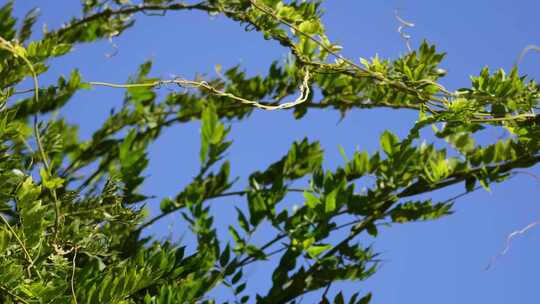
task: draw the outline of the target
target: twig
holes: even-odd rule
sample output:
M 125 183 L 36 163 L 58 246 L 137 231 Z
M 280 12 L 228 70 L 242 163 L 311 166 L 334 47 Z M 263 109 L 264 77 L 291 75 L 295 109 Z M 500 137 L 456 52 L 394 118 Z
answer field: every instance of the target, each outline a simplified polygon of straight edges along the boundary
M 193 10 L 212 11 L 214 8 L 208 5 L 204 2 L 192 4 L 177 3 L 165 5 L 161 4 L 145 4 L 128 6 L 115 10 L 108 8 L 102 11 L 76 21 L 62 28 L 56 32 L 51 32 L 51 34 L 57 34 L 61 36 L 73 29 L 77 27 L 99 19 L 114 16 L 128 15 L 143 12 L 147 14 L 152 11 L 183 10 Z
M 29 88 L 31 89 L 27 89 L 16 91 L 13 92 L 13 95 L 24 94 L 34 92 L 34 88 Z
M 447 199 L 441 203 L 446 204 L 447 204 L 455 201 L 460 198 L 470 194 L 478 190 L 483 188 L 483 186 L 476 186 L 476 187 L 469 191 L 466 191 L 452 197 Z
M 281 235 L 278 235 L 272 240 L 267 243 L 260 248 L 260 250 L 264 250 L 268 248 L 280 240 L 286 237 L 288 235 L 283 234 L 279 234 Z M 256 261 L 257 259 L 250 256 L 248 256 L 239 262 L 238 263 L 238 267 L 243 267 L 252 263 Z M 275 250 L 264 255 L 267 257 L 274 255 L 287 249 L 286 245 L 283 247 Z
M 332 283 L 333 282 L 329 282 L 326 287 L 321 297 L 321 303 L 325 298 L 326 300 L 326 295 L 327 295 L 331 287 Z

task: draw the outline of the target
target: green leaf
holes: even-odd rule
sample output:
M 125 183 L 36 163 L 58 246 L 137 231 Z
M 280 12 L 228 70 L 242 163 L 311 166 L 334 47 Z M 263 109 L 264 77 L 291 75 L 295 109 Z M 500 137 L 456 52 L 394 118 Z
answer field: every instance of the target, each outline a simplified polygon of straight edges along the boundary
M 367 230 L 368 234 L 374 237 L 376 237 L 378 234 L 378 230 L 375 224 L 373 223 L 368 223 L 366 227 L 366 232 Z
M 242 211 L 237 207 L 234 208 L 236 209 L 238 216 L 238 222 L 240 226 L 245 232 L 249 232 L 250 231 L 249 227 L 249 223 L 246 217 Z
M 219 262 L 220 262 L 220 266 L 223 267 L 227 264 L 230 258 L 230 248 L 228 244 L 227 245 L 223 251 L 220 257 Z
M 360 178 L 361 177 L 370 171 L 370 162 L 368 153 L 364 151 L 365 152 L 355 152 L 353 158 L 347 165 L 345 168 L 349 180 Z
M 335 188 L 329 193 L 325 196 L 325 211 L 326 213 L 330 213 L 336 210 L 336 199 L 339 189 L 340 188 Z
M 201 118 L 201 144 L 200 157 L 201 163 L 205 163 L 207 161 L 209 149 L 210 149 L 211 145 L 216 145 L 220 143 L 223 139 L 225 135 L 225 129 L 224 125 L 220 122 L 217 115 L 216 110 L 214 105 L 210 103 L 206 105 L 202 113 Z
M 420 201 L 408 202 L 400 204 L 395 207 L 389 212 L 393 222 L 400 223 L 422 220 L 433 220 L 449 214 L 451 213 L 450 210 L 453 204 L 449 203 L 441 203 L 433 204 L 431 200 L 424 201 Z
M 488 192 L 491 192 L 490 186 L 488 180 L 484 178 L 480 178 L 479 180 L 478 178 L 478 181 L 483 188 Z
M 477 178 L 472 177 L 471 178 L 467 178 L 465 181 L 466 191 L 469 192 L 473 191 L 475 187 L 476 179 Z
M 380 139 L 380 143 L 381 147 L 388 157 L 390 158 L 398 151 L 399 151 L 398 143 L 398 139 L 396 135 L 395 135 L 389 131 L 385 131 L 381 137 Z
M 23 42 L 30 38 L 32 32 L 32 28 L 39 16 L 39 9 L 35 8 L 31 10 L 25 15 L 23 22 L 23 25 L 22 25 L 18 35 L 18 41 L 22 43 Z
M 235 290 L 235 294 L 239 294 L 244 291 L 247 285 L 246 283 L 243 283 L 239 285 Z
M 242 246 L 244 243 L 243 239 L 240 236 L 236 229 L 233 228 L 235 227 L 229 226 L 229 232 L 233 239 L 237 245 L 238 246 Z
M 363 175 L 367 173 L 369 171 L 370 167 L 369 156 L 367 152 L 363 152 L 356 155 L 355 156 L 354 161 L 358 171 L 358 174 Z
M 345 163 L 349 162 L 348 161 L 348 159 L 345 151 L 344 150 L 344 149 L 342 145 L 338 145 L 339 149 L 339 151 Z
M 322 30 L 321 25 L 318 21 L 314 20 L 309 20 L 307 21 L 303 21 L 299 26 L 299 30 L 306 34 L 311 35 L 319 33 Z
M 254 258 L 258 260 L 265 260 L 267 259 L 266 254 L 262 250 L 257 247 L 253 245 L 247 245 L 246 248 L 247 255 Z
M 345 304 L 345 302 L 342 292 L 340 292 L 335 296 L 334 300 L 334 304 Z
M 231 280 L 232 285 L 233 284 L 237 284 L 235 283 L 239 282 L 243 275 L 243 271 L 240 269 L 233 277 Z
M 368 294 L 360 299 L 357 303 L 358 304 L 368 304 L 370 303 L 372 298 L 372 294 L 370 293 L 368 293 Z
M 128 92 L 130 96 L 132 101 L 136 104 L 140 103 L 144 104 L 149 102 L 155 99 L 156 95 L 156 93 L 149 86 L 147 87 L 130 87 L 128 88 Z
M 303 193 L 305 200 L 305 202 L 308 207 L 308 208 L 313 209 L 318 205 L 321 203 L 319 198 L 314 195 L 311 192 L 305 191 Z
M 43 184 L 47 189 L 52 190 L 60 188 L 65 183 L 64 179 L 57 177 L 50 176 L 47 170 L 43 167 L 41 168 L 40 169 L 40 175 L 42 179 Z
M 0 33 L 3 38 L 9 41 L 15 38 L 15 27 L 16 19 L 12 17 L 13 7 L 13 1 L 7 1 L 0 9 Z
M 67 54 L 72 48 L 72 46 L 71 44 L 61 43 L 63 44 L 56 44 L 52 50 L 52 54 L 50 55 L 57 57 Z
M 261 192 L 248 192 L 248 204 L 250 215 L 250 221 L 251 225 L 256 226 L 260 223 L 267 213 L 266 202 L 265 203 L 266 196 Z

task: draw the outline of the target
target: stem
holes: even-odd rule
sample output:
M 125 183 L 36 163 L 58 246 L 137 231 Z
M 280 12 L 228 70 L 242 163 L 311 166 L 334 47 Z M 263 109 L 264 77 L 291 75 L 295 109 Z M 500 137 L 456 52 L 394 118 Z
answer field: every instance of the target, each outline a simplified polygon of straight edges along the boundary
M 30 304 L 26 300 L 17 295 L 13 293 L 9 290 L 3 286 L 1 285 L 0 284 L 0 289 L 8 294 L 12 297 L 25 304 Z
M 31 276 L 30 267 L 31 269 L 34 265 L 33 264 L 33 260 L 31 256 L 27 250 L 25 245 L 23 241 L 20 239 L 18 235 L 13 228 L 9 223 L 5 217 L 0 213 L 0 217 L 9 230 L 14 236 L 21 247 L 25 257 L 26 258 L 28 263 L 29 263 L 28 268 L 27 267 L 29 277 Z M 39 277 L 39 272 L 36 271 Z
M 276 236 L 274 239 L 268 242 L 260 248 L 260 250 L 264 250 L 268 248 L 277 242 L 288 236 L 286 234 L 283 234 Z M 248 260 L 252 258 L 253 257 L 246 257 L 238 263 L 238 267 L 242 267 L 249 264 L 256 260 Z M 277 250 L 279 251 L 272 253 L 268 253 L 270 254 L 274 254 L 283 250 L 283 249 L 284 248 Z
M 74 250 L 74 254 L 72 262 L 72 272 L 70 281 L 72 297 L 75 304 L 78 304 L 74 285 L 75 281 L 76 263 L 77 251 L 78 247 L 75 247 Z
M 36 139 L 37 146 L 43 163 L 48 175 L 52 175 L 52 173 L 49 161 L 44 149 L 42 142 L 38 124 L 38 116 L 37 112 L 34 116 L 34 121 L 33 125 L 34 135 Z M 60 222 L 60 203 L 58 199 L 57 194 L 55 189 L 50 189 L 50 192 L 53 198 L 55 214 L 54 231 L 54 242 L 57 242 L 58 238 Z M 38 100 L 36 96 L 36 103 Z

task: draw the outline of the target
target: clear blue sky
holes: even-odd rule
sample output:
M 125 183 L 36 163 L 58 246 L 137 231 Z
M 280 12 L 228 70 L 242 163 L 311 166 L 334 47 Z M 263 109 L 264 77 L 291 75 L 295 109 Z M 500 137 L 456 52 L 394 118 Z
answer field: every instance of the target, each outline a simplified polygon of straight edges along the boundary
M 489 271 L 484 270 L 492 257 L 502 250 L 508 233 L 540 219 L 540 182 L 528 176 L 519 176 L 508 182 L 492 186 L 492 193 L 480 191 L 458 201 L 455 207 L 455 214 L 438 221 L 394 226 L 384 229 L 373 245 L 385 261 L 379 272 L 366 282 L 339 285 L 347 291 L 373 291 L 373 304 L 414 303 L 491 303 L 538 303 L 538 275 L 540 268 L 540 226 L 515 240 L 509 253 L 498 260 Z M 393 15 L 394 9 L 399 8 L 402 17 L 417 24 L 410 32 L 414 46 L 425 38 L 449 54 L 443 65 L 449 72 L 443 84 L 452 89 L 469 85 L 469 75 L 477 74 L 485 64 L 492 69 L 510 68 L 524 47 L 530 44 L 540 44 L 540 2 L 531 0 L 515 1 L 489 0 L 457 1 L 364 1 L 343 0 L 325 2 L 325 20 L 330 39 L 344 45 L 344 53 L 348 58 L 371 57 L 377 53 L 383 57 L 395 58 L 406 51 L 405 45 L 396 32 L 398 24 Z M 49 83 L 77 66 L 86 80 L 122 82 L 145 60 L 152 58 L 155 62 L 154 75 L 167 78 L 177 74 L 190 79 L 198 72 L 213 75 L 214 65 L 219 63 L 225 67 L 241 64 L 251 75 L 265 72 L 269 63 L 286 55 L 286 50 L 254 33 L 245 33 L 242 27 L 222 17 L 210 18 L 206 14 L 192 13 L 168 13 L 166 17 L 140 17 L 137 25 L 115 41 L 119 48 L 118 54 L 109 60 L 105 55 L 114 51 L 107 42 L 78 46 L 73 54 L 56 60 L 41 82 Z M 350 155 L 356 147 L 372 151 L 377 148 L 379 135 L 386 129 L 403 135 L 416 119 L 415 113 L 389 110 L 354 110 L 340 124 L 338 113 L 330 111 L 313 111 L 300 121 L 295 121 L 290 112 L 256 112 L 249 120 L 232 124 L 234 143 L 229 153 L 234 175 L 242 177 L 255 170 L 263 168 L 283 155 L 293 141 L 307 136 L 312 139 L 319 139 L 326 151 L 325 165 L 331 169 L 342 162 L 337 145 L 342 145 Z M 150 149 L 149 177 L 143 188 L 143 193 L 163 196 L 174 195 L 197 173 L 199 141 L 198 122 L 172 127 Z M 81 123 L 81 133 L 86 139 L 105 118 L 110 109 L 121 104 L 123 91 L 99 88 L 91 91 L 78 93 L 62 113 L 71 121 Z M 39 24 L 46 22 L 50 28 L 56 28 L 74 15 L 79 15 L 79 1 L 20 1 L 15 1 L 17 14 L 21 15 L 32 6 L 41 6 L 42 14 Z M 520 66 L 521 72 L 540 79 L 540 53 L 531 52 Z M 217 221 L 218 225 L 226 225 L 235 219 L 230 203 L 242 203 L 241 199 L 218 202 L 217 212 L 222 215 Z M 268 286 L 268 269 L 261 265 L 247 272 L 253 288 Z M 178 217 L 171 217 L 150 232 L 162 237 L 169 234 L 169 224 L 178 221 Z M 172 225 L 172 236 L 182 237 L 184 226 Z M 223 289 L 215 292 L 221 298 L 229 295 Z M 152 201 L 148 203 L 154 211 L 159 201 Z M 307 297 L 303 303 L 314 303 L 314 299 Z M 540 166 L 528 170 L 538 174 Z M 464 189 L 461 185 L 451 190 L 456 192 Z M 301 203 L 298 197 L 293 197 L 296 203 Z

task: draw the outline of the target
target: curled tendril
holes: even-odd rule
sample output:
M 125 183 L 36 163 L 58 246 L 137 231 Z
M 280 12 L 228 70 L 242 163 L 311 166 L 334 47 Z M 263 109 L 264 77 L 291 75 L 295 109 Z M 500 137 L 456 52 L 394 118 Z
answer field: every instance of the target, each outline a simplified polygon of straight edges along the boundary
M 415 27 L 415 24 L 411 22 L 405 20 L 399 16 L 399 12 L 397 8 L 394 11 L 394 15 L 396 19 L 400 24 L 397 30 L 401 37 L 405 42 L 407 48 L 409 52 L 413 52 L 410 44 L 411 35 L 407 34 L 404 30 L 407 28 L 410 28 Z
M 532 51 L 535 51 L 540 52 L 540 46 L 538 45 L 528 45 L 523 49 L 518 58 L 516 61 L 516 65 L 519 65 L 523 60 L 526 54 Z
M 303 68 L 304 76 L 299 88 L 300 94 L 294 101 L 284 103 L 277 105 L 271 105 L 271 103 L 252 100 L 241 97 L 218 89 L 212 86 L 206 81 L 201 81 L 187 80 L 178 76 L 170 80 L 162 80 L 146 83 L 124 84 L 116 84 L 104 82 L 88 82 L 87 84 L 95 86 L 104 86 L 116 88 L 150 87 L 155 88 L 171 84 L 175 84 L 181 88 L 185 89 L 196 88 L 202 89 L 213 95 L 228 98 L 240 103 L 253 106 L 265 110 L 271 111 L 291 108 L 307 101 L 310 94 L 309 82 L 311 78 L 310 72 L 307 68 Z

